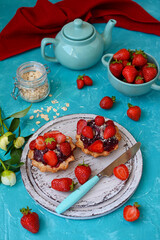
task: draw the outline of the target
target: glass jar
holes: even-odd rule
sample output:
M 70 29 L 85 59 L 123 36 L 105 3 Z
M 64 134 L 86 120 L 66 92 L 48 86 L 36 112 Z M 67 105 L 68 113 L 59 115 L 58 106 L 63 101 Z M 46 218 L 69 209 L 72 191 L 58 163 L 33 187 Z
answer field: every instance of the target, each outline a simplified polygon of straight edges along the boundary
M 49 67 L 46 66 L 38 62 L 33 61 L 29 61 L 29 62 L 24 63 L 17 68 L 16 76 L 14 79 L 14 86 L 15 84 L 13 91 L 11 95 L 15 100 L 19 96 L 24 100 L 28 102 L 37 102 L 41 101 L 47 97 L 50 91 L 50 86 L 47 74 L 50 72 Z

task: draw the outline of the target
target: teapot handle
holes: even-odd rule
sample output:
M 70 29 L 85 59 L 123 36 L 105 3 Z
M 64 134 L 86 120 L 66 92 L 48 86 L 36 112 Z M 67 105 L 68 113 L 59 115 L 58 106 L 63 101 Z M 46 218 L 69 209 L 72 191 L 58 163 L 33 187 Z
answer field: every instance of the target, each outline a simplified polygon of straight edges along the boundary
M 60 62 L 56 59 L 58 58 L 52 57 L 50 57 L 45 54 L 45 47 L 46 45 L 51 43 L 52 44 L 56 46 L 58 42 L 58 41 L 53 38 L 44 38 L 43 40 L 42 38 L 41 45 L 41 54 L 44 59 L 51 62 Z
M 113 54 L 105 54 L 102 58 L 101 60 L 104 66 L 108 67 L 109 66 L 109 62 L 110 60 L 113 56 Z M 109 60 L 108 61 L 104 59 L 109 58 Z

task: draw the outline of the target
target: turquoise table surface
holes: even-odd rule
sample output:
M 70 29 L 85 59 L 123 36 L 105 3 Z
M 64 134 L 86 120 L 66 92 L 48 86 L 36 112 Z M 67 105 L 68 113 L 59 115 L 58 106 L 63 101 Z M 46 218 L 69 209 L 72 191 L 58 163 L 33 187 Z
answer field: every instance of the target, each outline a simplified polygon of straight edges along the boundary
M 88 220 L 72 220 L 59 217 L 45 210 L 32 199 L 26 190 L 22 181 L 20 171 L 17 175 L 17 182 L 15 186 L 11 187 L 0 184 L 0 240 L 30 240 L 34 239 L 43 240 L 64 240 L 100 240 L 104 239 L 113 240 L 160 240 L 160 117 L 160 92 L 153 90 L 146 95 L 139 97 L 127 97 L 116 91 L 110 84 L 107 78 L 107 69 L 103 66 L 101 62 L 89 69 L 84 71 L 72 71 L 58 64 L 48 63 L 41 57 L 40 48 L 38 48 L 18 55 L 0 62 L 0 105 L 5 116 L 28 107 L 30 104 L 24 101 L 20 97 L 15 101 L 11 96 L 16 70 L 20 64 L 31 60 L 41 62 L 43 65 L 47 63 L 52 72 L 48 75 L 51 85 L 51 97 L 47 97 L 44 101 L 38 103 L 34 103 L 28 114 L 21 120 L 22 134 L 25 136 L 31 134 L 47 122 L 40 117 L 36 118 L 34 111 L 43 107 L 43 113 L 48 115 L 50 120 L 53 120 L 53 115 L 59 117 L 70 114 L 79 113 L 88 113 L 100 115 L 110 118 L 117 122 L 127 129 L 134 137 L 138 141 L 142 144 L 141 149 L 143 157 L 143 174 L 139 185 L 136 191 L 130 199 L 125 204 L 115 211 L 105 216 Z M 146 52 L 154 56 L 160 65 L 160 37 L 155 35 L 147 34 L 115 27 L 113 30 L 113 38 L 112 43 L 107 52 L 114 53 L 121 48 L 143 49 Z M 0 29 L 1 31 L 14 15 L 17 9 L 22 6 L 34 6 L 36 1 L 26 0 L 0 0 Z M 40 229 L 38 233 L 34 235 L 23 228 L 20 223 L 21 215 L 19 209 L 28 206 L 38 213 L 40 220 Z M 123 219 L 123 207 L 136 201 L 141 205 L 140 210 L 140 218 L 136 221 L 132 223 L 128 222 Z M 154 17 L 160 20 L 159 7 L 159 0 L 137 0 L 137 2 Z M 141 118 L 137 123 L 128 118 L 126 113 L 128 103 L 141 107 L 142 111 Z M 77 90 L 76 81 L 77 76 L 84 73 L 92 77 L 94 84 L 90 87 L 86 87 L 81 90 Z M 99 107 L 99 103 L 102 97 L 107 96 L 116 96 L 117 101 L 112 109 L 108 110 L 104 110 Z M 53 106 L 52 101 L 56 99 L 59 102 L 55 106 L 59 115 L 56 115 L 53 111 L 47 112 L 47 107 Z M 99 32 L 103 31 L 105 24 L 93 24 Z M 69 102 L 69 106 L 65 112 L 62 108 Z M 3 159 L 4 152 L 0 150 L 0 157 Z M 47 46 L 47 50 L 49 54 L 52 46 Z M 28 118 L 33 115 L 33 119 Z M 37 120 L 41 123 L 36 124 Z

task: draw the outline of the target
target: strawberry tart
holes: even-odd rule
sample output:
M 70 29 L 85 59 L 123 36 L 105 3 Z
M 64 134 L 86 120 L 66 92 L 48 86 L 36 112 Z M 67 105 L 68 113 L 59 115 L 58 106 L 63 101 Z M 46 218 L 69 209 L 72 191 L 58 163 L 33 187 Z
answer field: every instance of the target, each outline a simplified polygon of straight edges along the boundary
M 58 131 L 51 131 L 46 133 L 42 136 L 38 136 L 35 140 L 31 141 L 29 145 L 30 150 L 29 151 L 28 156 L 32 161 L 32 165 L 40 169 L 41 172 L 52 172 L 54 173 L 60 170 L 65 170 L 68 168 L 69 162 L 74 161 L 73 151 L 75 148 L 75 146 L 73 142 L 71 137 L 65 135 Z
M 120 135 L 118 127 L 116 126 L 112 120 L 109 120 L 105 121 L 104 117 L 100 116 L 96 116 L 94 120 L 89 120 L 87 121 L 83 119 L 80 119 L 77 123 L 77 125 L 76 146 L 82 149 L 82 151 L 86 154 L 92 155 L 93 157 L 106 156 L 110 154 L 110 153 L 118 148 L 119 141 L 121 140 L 121 135 Z

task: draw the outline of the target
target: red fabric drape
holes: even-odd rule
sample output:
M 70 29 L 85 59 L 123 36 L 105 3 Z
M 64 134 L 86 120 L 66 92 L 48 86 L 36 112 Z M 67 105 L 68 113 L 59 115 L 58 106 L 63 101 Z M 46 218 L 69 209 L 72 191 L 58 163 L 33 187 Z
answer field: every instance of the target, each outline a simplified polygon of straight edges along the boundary
M 0 60 L 2 60 L 12 56 L 23 52 L 40 46 L 41 40 L 45 37 L 54 37 L 61 30 L 62 26 L 76 18 L 80 18 L 91 23 L 103 23 L 107 22 L 111 18 L 118 20 L 116 26 L 136 31 L 159 35 L 160 37 L 160 22 L 154 18 L 149 14 L 139 5 L 131 0 L 69 0 L 64 0 L 57 3 L 53 4 L 47 0 L 38 0 L 34 7 L 22 7 L 18 9 L 15 15 L 2 31 L 0 34 Z

